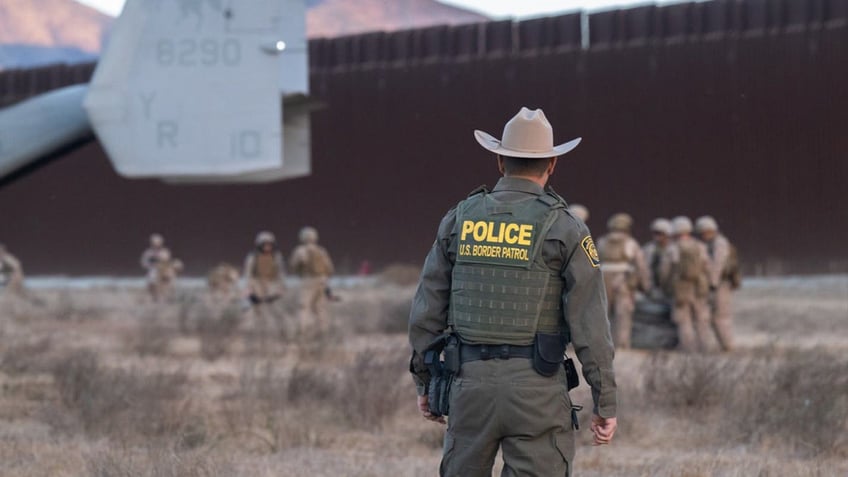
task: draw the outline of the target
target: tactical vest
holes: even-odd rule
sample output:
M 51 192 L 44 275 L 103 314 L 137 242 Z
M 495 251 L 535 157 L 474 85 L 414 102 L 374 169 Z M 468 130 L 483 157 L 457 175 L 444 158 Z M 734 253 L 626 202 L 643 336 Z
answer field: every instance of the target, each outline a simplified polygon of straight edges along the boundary
M 326 257 L 326 253 L 318 245 L 310 244 L 302 246 L 304 251 L 305 258 L 302 262 L 298 263 L 296 273 L 306 277 L 321 277 L 330 275 L 330 267 Z
M 256 253 L 254 256 L 254 264 L 252 272 L 253 278 L 271 281 L 276 280 L 279 276 L 280 272 L 276 256 L 276 253 Z
M 599 248 L 598 252 L 602 263 L 627 263 L 631 260 L 627 253 L 627 237 L 619 234 L 614 234 L 606 236 L 603 242 L 604 246 Z
M 464 342 L 475 344 L 494 344 L 527 345 L 532 344 L 537 333 L 566 334 L 562 308 L 563 280 L 544 263 L 540 253 L 547 234 L 556 218 L 556 210 L 566 208 L 563 200 L 551 193 L 519 202 L 509 203 L 498 201 L 484 190 L 469 197 L 458 205 L 455 230 L 458 247 L 455 264 L 452 271 L 451 297 L 448 322 Z

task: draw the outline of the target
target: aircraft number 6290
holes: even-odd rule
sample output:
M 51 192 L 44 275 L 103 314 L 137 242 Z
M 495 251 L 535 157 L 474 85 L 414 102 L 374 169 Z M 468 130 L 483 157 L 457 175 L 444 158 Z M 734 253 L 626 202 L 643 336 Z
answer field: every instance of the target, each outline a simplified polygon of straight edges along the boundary
M 160 66 L 180 66 L 184 67 L 201 66 L 235 66 L 241 64 L 241 43 L 234 38 L 220 39 L 209 38 L 203 39 L 162 39 L 158 41 L 156 51 L 156 60 Z

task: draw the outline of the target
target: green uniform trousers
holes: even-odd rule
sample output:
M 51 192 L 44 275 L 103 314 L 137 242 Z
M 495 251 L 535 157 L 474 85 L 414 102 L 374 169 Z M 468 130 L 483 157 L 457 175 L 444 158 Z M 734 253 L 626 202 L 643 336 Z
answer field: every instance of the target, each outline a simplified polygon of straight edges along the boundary
M 463 477 L 490 476 L 498 448 L 502 449 L 504 464 L 502 476 L 541 477 L 569 477 L 575 446 L 571 418 L 571 402 L 566 391 L 566 378 L 562 367 L 554 377 L 543 377 L 533 370 L 531 360 L 524 358 L 512 358 L 508 360 L 496 359 L 463 363 L 460 374 L 455 378 L 450 391 L 450 415 L 444 443 L 444 452 L 439 475 L 449 477 Z

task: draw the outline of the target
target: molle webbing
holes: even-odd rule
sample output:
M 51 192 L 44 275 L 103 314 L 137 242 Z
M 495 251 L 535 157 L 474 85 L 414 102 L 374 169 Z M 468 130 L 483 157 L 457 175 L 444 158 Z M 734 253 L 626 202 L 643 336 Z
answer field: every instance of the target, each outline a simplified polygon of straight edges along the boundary
M 448 321 L 465 343 L 524 345 L 532 344 L 536 333 L 561 333 L 565 332 L 561 301 L 564 283 L 561 278 L 544 263 L 540 253 L 547 234 L 556 217 L 555 209 L 564 208 L 564 203 L 556 197 L 547 194 L 520 202 L 502 202 L 490 197 L 485 191 L 470 197 L 457 208 L 457 235 L 459 251 L 452 273 L 452 287 Z
M 509 344 L 522 345 L 532 344 L 536 332 L 554 334 L 562 331 L 562 312 L 561 305 L 563 284 L 561 279 L 547 271 L 537 271 L 517 269 L 505 269 L 484 265 L 457 265 L 453 272 L 451 308 L 450 316 L 452 324 L 464 340 L 474 343 Z

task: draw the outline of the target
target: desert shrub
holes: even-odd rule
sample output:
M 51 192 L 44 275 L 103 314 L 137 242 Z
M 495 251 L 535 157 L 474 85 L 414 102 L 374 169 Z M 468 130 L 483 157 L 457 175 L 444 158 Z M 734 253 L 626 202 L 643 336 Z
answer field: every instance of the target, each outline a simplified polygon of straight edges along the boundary
M 130 341 L 130 348 L 141 356 L 159 356 L 163 355 L 167 352 L 172 332 L 167 327 L 160 324 L 154 315 L 142 317 L 138 322 L 138 327 Z
M 49 369 L 48 353 L 50 352 L 52 344 L 50 338 L 42 338 L 32 341 L 13 342 L 3 347 L 5 348 L 0 355 L 0 370 L 11 375 L 39 372 Z
M 241 318 L 241 311 L 235 306 L 230 306 L 221 308 L 217 310 L 212 310 L 198 317 L 197 330 L 201 345 L 200 350 L 201 355 L 205 360 L 212 361 L 216 360 L 223 356 L 227 353 L 231 339 L 232 339 L 239 325 Z
M 335 407 L 342 412 L 348 422 L 354 427 L 364 429 L 380 429 L 387 419 L 393 417 L 401 406 L 404 388 L 402 385 L 407 383 L 403 378 L 406 372 L 406 363 L 408 359 L 395 352 L 383 353 L 377 350 L 368 350 L 358 353 L 353 363 L 343 372 L 338 392 L 335 397 Z
M 309 420 L 303 420 L 304 409 L 291 403 L 288 398 L 289 380 L 280 375 L 270 362 L 263 365 L 248 362 L 241 370 L 238 390 L 233 394 L 225 397 L 224 417 L 229 430 L 224 438 L 237 438 L 243 441 L 259 443 L 263 450 L 274 453 L 288 447 L 312 444 L 315 440 L 312 428 L 316 420 L 313 414 Z M 310 401 L 306 395 L 298 397 L 300 404 L 307 405 L 316 402 L 323 402 L 324 395 L 315 396 L 316 400 Z M 306 372 L 297 375 L 301 378 L 312 375 Z M 302 393 L 306 389 L 301 387 Z
M 643 383 L 644 402 L 686 412 L 690 410 L 711 411 L 698 414 L 712 418 L 718 416 L 716 424 L 733 431 L 727 438 L 735 441 L 785 449 L 802 455 L 839 454 L 848 451 L 848 441 L 845 430 L 848 424 L 848 359 L 825 352 L 807 351 L 794 351 L 782 354 L 774 350 L 767 354 L 755 353 L 744 358 L 712 355 L 695 355 L 659 354 L 649 360 Z
M 406 333 L 408 329 L 408 325 L 411 308 L 411 298 L 406 298 L 402 297 L 385 301 L 381 304 L 380 319 L 377 331 L 388 334 Z
M 390 264 L 381 272 L 379 278 L 380 282 L 388 284 L 392 284 L 400 286 L 408 286 L 415 285 L 418 281 L 421 272 L 421 268 L 417 266 L 405 264 Z
M 743 377 L 732 386 L 732 413 L 728 415 L 729 422 L 744 439 L 758 443 L 770 445 L 778 443 L 801 454 L 816 455 L 824 453 L 845 452 L 848 448 L 846 433 L 848 426 L 848 362 L 844 356 L 837 356 L 824 352 L 807 351 L 801 352 L 796 351 L 774 359 L 752 361 L 748 363 Z
M 350 298 L 346 298 L 343 307 L 335 308 L 333 318 L 343 329 L 345 333 L 367 334 L 378 333 L 394 334 L 399 333 L 406 333 L 412 298 L 411 290 L 393 289 L 386 293 L 372 293 L 350 294 Z
M 79 303 L 74 297 L 72 292 L 66 290 L 61 292 L 54 307 L 51 310 L 51 314 L 56 320 L 63 321 L 80 321 L 90 319 L 102 319 L 105 315 L 105 310 L 103 307 L 91 304 Z
M 89 351 L 78 351 L 57 363 L 52 371 L 61 406 L 72 413 L 86 432 L 98 435 L 111 435 L 129 439 L 133 434 L 145 437 L 179 435 L 184 429 L 190 417 L 188 409 L 190 403 L 181 399 L 187 378 L 184 372 L 163 373 L 144 373 L 136 369 L 125 370 L 117 368 L 113 369 L 103 367 L 95 354 Z
M 337 384 L 333 378 L 320 370 L 313 367 L 308 367 L 298 364 L 292 370 L 287 385 L 285 394 L 288 401 L 293 404 L 300 404 L 310 402 L 324 402 L 331 401 L 337 392 Z
M 657 353 L 648 362 L 644 373 L 643 389 L 646 401 L 677 409 L 696 408 L 707 408 L 722 402 L 737 372 L 732 364 L 714 355 L 701 355 L 666 353 Z
M 203 452 L 177 453 L 167 447 L 149 447 L 144 449 L 122 448 L 112 448 L 92 452 L 85 456 L 87 475 L 94 477 L 228 477 L 236 474 L 233 465 L 219 454 L 212 455 Z

